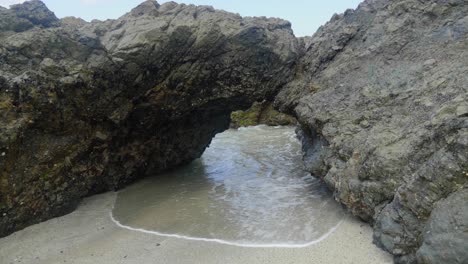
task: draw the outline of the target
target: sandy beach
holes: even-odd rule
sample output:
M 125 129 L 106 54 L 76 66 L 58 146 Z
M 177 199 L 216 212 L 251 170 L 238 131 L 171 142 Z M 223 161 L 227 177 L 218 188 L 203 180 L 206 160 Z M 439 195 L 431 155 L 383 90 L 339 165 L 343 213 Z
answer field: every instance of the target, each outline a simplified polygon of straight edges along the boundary
M 335 231 L 320 242 L 304 248 L 253 248 L 225 245 L 213 242 L 194 241 L 176 238 L 166 237 L 135 231 L 128 230 L 117 225 L 112 221 L 110 213 L 116 198 L 116 193 L 107 193 L 85 199 L 76 211 L 68 215 L 29 227 L 0 240 L 0 263 L 5 264 L 16 263 L 49 264 L 59 263 L 100 264 L 133 263 L 137 264 L 156 263 L 160 264 L 217 263 L 274 263 L 313 263 L 368 264 L 392 263 L 392 257 L 372 244 L 372 231 L 370 227 L 350 216 L 346 217 Z

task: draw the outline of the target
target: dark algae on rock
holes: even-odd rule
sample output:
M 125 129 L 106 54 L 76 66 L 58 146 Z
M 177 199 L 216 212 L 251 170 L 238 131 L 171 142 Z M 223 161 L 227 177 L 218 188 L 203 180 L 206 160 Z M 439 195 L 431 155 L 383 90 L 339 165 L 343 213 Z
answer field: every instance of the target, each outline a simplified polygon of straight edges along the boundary
M 147 1 L 117 20 L 87 22 L 74 18 L 57 19 L 41 1 L 32 1 L 0 10 L 0 237 L 24 227 L 71 211 L 84 196 L 121 187 L 139 178 L 187 163 L 199 157 L 215 135 L 229 127 L 231 111 L 248 108 L 253 102 L 274 96 L 289 79 L 299 52 L 299 45 L 291 30 L 289 22 L 279 19 L 245 18 L 209 7 L 168 3 L 161 5 L 154 1 Z
M 231 114 L 231 123 L 230 127 L 235 128 L 253 126 L 259 125 L 278 126 L 289 126 L 296 125 L 297 122 L 294 117 L 279 112 L 273 108 L 272 102 L 264 101 L 262 102 L 256 102 L 248 109 L 244 111 L 236 111 Z
M 254 102 L 274 101 L 275 108 L 296 118 L 300 125 L 306 169 L 324 181 L 334 192 L 334 197 L 355 215 L 373 225 L 375 243 L 393 254 L 397 263 L 467 263 L 468 115 L 468 0 L 366 0 L 356 9 L 334 16 L 311 37 L 295 38 L 289 22 L 279 19 L 243 17 L 209 7 L 147 1 L 119 19 L 87 22 L 77 18 L 58 19 L 39 0 L 0 9 L 0 237 L 27 226 L 72 211 L 82 198 L 95 193 L 117 189 L 137 179 L 188 163 L 200 156 L 216 134 L 229 128 L 231 111 L 248 109 Z M 260 113 L 246 112 L 239 121 L 259 120 Z M 265 106 L 257 105 L 261 114 Z
M 465 215 L 461 212 L 468 202 L 461 193 L 467 189 L 468 175 L 468 1 L 460 0 L 447 1 L 443 0 L 420 1 L 406 0 L 367 0 L 355 10 L 349 10 L 341 15 L 336 15 L 307 42 L 306 53 L 300 60 L 295 78 L 277 97 L 277 105 L 283 110 L 295 115 L 302 126 L 306 167 L 317 176 L 321 177 L 334 192 L 335 199 L 345 205 L 352 213 L 373 224 L 375 231 L 374 239 L 376 243 L 396 256 L 396 263 L 467 263 L 468 242 Z M 450 204 L 454 209 L 440 208 L 444 204 Z

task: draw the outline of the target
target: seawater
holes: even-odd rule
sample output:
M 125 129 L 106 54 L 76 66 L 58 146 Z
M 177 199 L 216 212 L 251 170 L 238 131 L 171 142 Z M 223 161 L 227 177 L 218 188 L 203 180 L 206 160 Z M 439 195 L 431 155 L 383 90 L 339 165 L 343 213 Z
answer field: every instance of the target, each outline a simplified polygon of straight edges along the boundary
M 227 131 L 217 135 L 202 157 L 189 165 L 166 173 L 145 179 L 119 192 L 112 214 L 113 219 L 122 227 L 138 231 L 197 240 L 204 240 L 236 245 L 259 246 L 280 245 L 299 246 L 323 239 L 335 229 L 345 214 L 341 207 L 331 198 L 331 194 L 321 182 L 304 170 L 301 158 L 301 146 L 292 127 L 276 127 L 258 126 Z

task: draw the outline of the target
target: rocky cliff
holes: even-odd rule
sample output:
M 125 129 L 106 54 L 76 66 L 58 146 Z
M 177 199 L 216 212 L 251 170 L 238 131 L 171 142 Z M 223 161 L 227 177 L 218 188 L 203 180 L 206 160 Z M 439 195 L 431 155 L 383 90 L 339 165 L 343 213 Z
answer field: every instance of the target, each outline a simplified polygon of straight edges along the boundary
M 247 18 L 208 7 L 168 3 L 161 5 L 154 1 L 147 1 L 117 20 L 87 22 L 76 18 L 57 19 L 40 1 L 32 1 L 0 11 L 0 236 L 72 210 L 82 197 L 95 193 L 118 188 L 138 178 L 189 162 L 200 156 L 215 134 L 229 128 L 231 111 L 247 108 L 255 101 L 274 97 L 278 90 L 290 80 L 300 49 L 288 22 L 280 19 Z
M 467 197 L 468 175 L 468 2 L 464 0 L 367 0 L 356 9 L 335 16 L 311 38 L 295 39 L 288 22 L 280 19 L 245 18 L 209 7 L 147 1 L 117 20 L 86 22 L 76 18 L 57 19 L 40 1 L 31 1 L 8 9 L 0 8 L 0 237 L 29 225 L 71 211 L 84 196 L 121 187 L 141 177 L 186 163 L 200 156 L 215 134 L 228 128 L 231 111 L 248 108 L 255 101 L 276 99 L 276 107 L 298 118 L 302 131 L 305 165 L 310 172 L 323 179 L 334 192 L 335 198 L 356 215 L 374 225 L 376 243 L 395 255 L 398 263 L 468 263 L 466 246 L 468 239 Z
M 284 111 L 294 114 L 301 124 L 306 166 L 313 174 L 321 177 L 334 192 L 334 196 L 354 214 L 374 224 L 375 242 L 396 256 L 398 263 L 468 263 L 468 225 L 466 192 L 468 178 L 468 0 L 434 0 L 428 1 L 406 0 L 367 0 L 356 10 L 349 10 L 341 15 L 336 15 L 308 41 L 306 54 L 300 60 L 295 78 L 279 95 L 276 103 Z

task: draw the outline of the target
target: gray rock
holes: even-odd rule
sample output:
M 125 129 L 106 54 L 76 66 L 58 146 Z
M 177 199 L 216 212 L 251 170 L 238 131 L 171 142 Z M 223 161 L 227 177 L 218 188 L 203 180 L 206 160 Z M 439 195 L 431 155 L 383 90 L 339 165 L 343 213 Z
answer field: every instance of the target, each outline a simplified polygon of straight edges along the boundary
M 468 117 L 466 113 L 468 70 L 468 1 L 367 0 L 359 8 L 334 17 L 313 36 L 298 66 L 295 78 L 281 91 L 276 100 L 276 104 L 280 109 L 296 116 L 304 129 L 305 163 L 311 172 L 325 181 L 334 191 L 335 198 L 346 206 L 352 213 L 373 224 L 375 229 L 375 242 L 396 256 L 396 262 L 409 263 L 423 260 L 427 263 L 439 263 L 437 256 L 444 255 L 446 259 L 457 259 L 457 250 L 444 253 L 444 248 L 430 247 L 434 252 L 427 255 L 428 249 L 419 251 L 417 259 L 415 254 L 426 240 L 423 231 L 427 227 L 430 215 L 436 203 L 467 186 L 468 178 L 465 173 L 468 169 Z M 448 244 L 460 245 L 461 237 L 451 239 L 446 237 Z M 463 238 L 465 246 L 468 241 Z
M 450 263 L 457 264 L 468 263 L 468 252 L 467 248 L 468 234 L 468 189 L 462 189 L 452 194 L 447 198 L 437 203 L 426 225 L 423 233 L 424 241 L 421 247 L 417 252 L 418 263 Z
M 49 27 L 58 25 L 58 19 L 53 12 L 48 9 L 44 3 L 38 0 L 31 0 L 21 4 L 13 5 L 10 7 L 14 14 L 19 18 L 25 19 L 31 22 L 32 24 L 45 27 Z
M 322 178 L 334 192 L 334 196 L 354 214 L 374 225 L 376 243 L 395 255 L 397 263 L 415 263 L 466 262 L 463 246 L 467 244 L 465 216 L 468 161 L 468 91 L 466 87 L 468 80 L 468 2 L 464 0 L 367 0 L 356 9 L 335 16 L 311 38 L 294 38 L 289 22 L 279 19 L 245 18 L 209 7 L 147 1 L 119 19 L 87 22 L 74 18 L 58 19 L 39 1 L 26 2 L 11 9 L 0 8 L 0 217 L 0 236 L 72 210 L 83 196 L 119 188 L 139 178 L 187 163 L 200 156 L 215 134 L 228 128 L 231 111 L 246 109 L 255 101 L 276 99 L 276 107 L 295 116 L 300 123 L 307 170 Z
M 147 1 L 117 20 L 87 22 L 73 17 L 59 20 L 38 1 L 32 1 L 5 9 L 0 9 L 0 153 L 6 153 L 0 157 L 0 216 L 0 237 L 27 226 L 73 210 L 82 197 L 104 191 L 117 189 L 137 179 L 190 162 L 200 156 L 216 134 L 228 128 L 232 111 L 249 107 L 253 102 L 273 97 L 292 75 L 293 67 L 301 49 L 287 21 L 263 18 L 245 18 L 209 7 L 169 3 L 161 5 L 154 1 Z

